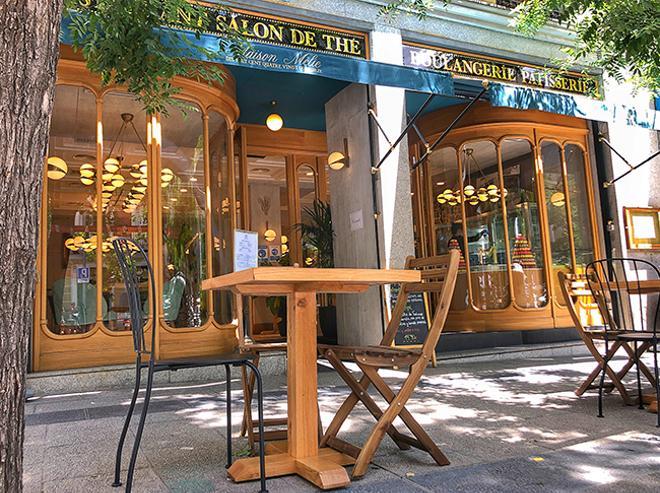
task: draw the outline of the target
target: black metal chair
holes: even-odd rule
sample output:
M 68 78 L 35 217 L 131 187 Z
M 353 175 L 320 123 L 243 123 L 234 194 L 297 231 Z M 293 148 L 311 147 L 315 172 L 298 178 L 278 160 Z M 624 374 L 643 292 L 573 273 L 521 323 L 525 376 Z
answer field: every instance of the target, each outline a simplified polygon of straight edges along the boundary
M 586 269 L 586 277 L 589 287 L 602 315 L 605 331 L 608 336 L 604 338 L 606 356 L 600 378 L 599 393 L 598 416 L 603 417 L 602 402 L 605 374 L 613 354 L 609 352 L 609 343 L 615 341 L 634 345 L 633 354 L 635 363 L 639 401 L 639 408 L 643 409 L 641 374 L 643 372 L 656 391 L 656 399 L 660 399 L 660 388 L 658 360 L 659 340 L 658 328 L 660 311 L 660 272 L 657 266 L 645 260 L 625 258 L 613 258 L 591 262 Z M 647 351 L 653 352 L 654 371 L 653 374 L 639 358 Z M 660 427 L 660 414 L 658 414 L 656 426 Z
M 113 241 L 113 246 L 124 281 L 128 297 L 131 327 L 136 358 L 136 373 L 134 390 L 125 423 L 120 438 L 117 450 L 113 486 L 118 487 L 122 485 L 120 478 L 122 451 L 140 388 L 141 371 L 144 367 L 148 369 L 144 401 L 129 464 L 126 483 L 126 493 L 131 491 L 135 467 L 140 443 L 151 396 L 154 373 L 160 371 L 175 371 L 181 369 L 224 365 L 226 372 L 227 412 L 227 467 L 232 465 L 231 417 L 231 367 L 248 367 L 255 373 L 258 393 L 258 410 L 260 425 L 260 437 L 264 436 L 263 429 L 263 399 L 262 380 L 258 368 L 254 365 L 250 354 L 235 353 L 209 357 L 166 360 L 157 360 L 153 351 L 157 321 L 157 300 L 153 270 L 145 252 L 139 245 L 128 239 L 120 238 Z M 141 272 L 143 277 L 145 270 L 152 294 L 149 316 L 145 315 L 141 308 L 139 288 Z M 261 437 L 259 444 L 261 493 L 267 493 L 265 478 L 265 450 L 264 441 Z M 151 343 L 147 347 L 144 328 L 151 319 Z

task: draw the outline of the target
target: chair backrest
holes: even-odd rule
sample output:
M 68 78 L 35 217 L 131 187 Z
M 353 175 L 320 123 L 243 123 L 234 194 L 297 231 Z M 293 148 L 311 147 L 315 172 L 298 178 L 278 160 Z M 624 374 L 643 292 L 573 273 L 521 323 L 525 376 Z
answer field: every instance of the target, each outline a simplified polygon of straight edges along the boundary
M 156 295 L 154 274 L 146 253 L 139 245 L 130 239 L 118 238 L 113 241 L 113 247 L 118 260 L 127 293 L 130 316 L 131 328 L 135 352 L 141 354 L 150 354 L 153 359 L 153 349 L 155 344 L 156 322 Z M 146 269 L 152 296 L 151 310 L 147 318 L 142 309 L 140 299 L 140 273 L 141 269 Z M 149 317 L 152 322 L 152 328 L 151 345 L 147 347 L 144 332 Z
M 660 272 L 655 265 L 644 260 L 628 258 L 612 258 L 594 261 L 588 264 L 585 272 L 587 283 L 602 315 L 605 330 L 623 330 L 650 331 L 657 335 L 659 309 L 658 296 L 660 292 Z
M 449 310 L 455 287 L 460 259 L 460 252 L 452 249 L 448 254 L 444 255 L 420 258 L 409 257 L 406 262 L 406 268 L 420 270 L 422 279 L 420 283 L 405 283 L 401 285 L 395 306 L 392 312 L 392 317 L 386 331 L 381 344 L 390 346 L 394 340 L 407 304 L 409 293 L 435 293 L 439 294 L 429 331 L 422 347 L 422 355 L 427 361 L 431 359 L 445 324 Z
M 594 306 L 591 292 L 587 284 L 587 280 L 585 274 L 572 274 L 560 271 L 558 277 L 561 290 L 566 303 L 566 307 L 578 333 L 581 339 L 586 340 L 592 338 L 586 328 L 587 325 L 581 315 L 585 308 L 589 309 Z M 588 297 L 591 301 L 590 306 L 586 306 L 580 301 Z

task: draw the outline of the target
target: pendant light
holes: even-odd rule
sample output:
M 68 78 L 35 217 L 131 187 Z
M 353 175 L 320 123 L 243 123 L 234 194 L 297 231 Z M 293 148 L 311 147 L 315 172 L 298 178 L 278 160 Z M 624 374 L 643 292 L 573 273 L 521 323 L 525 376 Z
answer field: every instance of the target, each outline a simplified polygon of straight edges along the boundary
M 63 159 L 58 157 L 52 156 L 47 159 L 47 175 L 49 179 L 55 180 L 59 180 L 63 178 L 67 174 L 68 170 L 68 165 Z
M 282 129 L 284 124 L 283 118 L 275 111 L 275 107 L 277 106 L 277 102 L 272 100 L 271 105 L 273 110 L 271 114 L 267 117 L 266 121 L 266 125 L 271 131 L 276 132 Z

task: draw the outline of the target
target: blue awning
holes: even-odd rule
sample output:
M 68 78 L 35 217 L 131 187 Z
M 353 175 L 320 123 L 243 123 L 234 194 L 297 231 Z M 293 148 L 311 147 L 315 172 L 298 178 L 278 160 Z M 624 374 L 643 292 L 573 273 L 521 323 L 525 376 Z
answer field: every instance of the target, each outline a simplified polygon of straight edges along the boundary
M 501 106 L 524 110 L 537 110 L 592 120 L 614 123 L 622 123 L 651 130 L 660 130 L 660 113 L 648 107 L 642 107 L 638 105 L 592 99 L 584 96 L 577 96 L 497 83 L 490 83 L 488 93 L 490 103 L 494 106 Z
M 220 53 L 216 59 L 210 60 L 200 55 L 199 51 L 191 50 L 182 42 L 178 49 L 194 59 L 276 72 L 297 73 L 317 76 L 355 83 L 395 87 L 413 91 L 445 95 L 454 95 L 454 87 L 451 73 L 434 72 L 355 58 L 256 42 L 252 41 L 249 49 L 245 56 L 237 59 L 228 54 Z M 191 44 L 203 47 L 216 53 L 219 45 L 219 37 L 212 34 L 204 34 L 199 37 L 190 32 L 181 30 L 180 34 Z M 61 41 L 66 44 L 71 44 L 71 38 L 68 28 L 68 20 L 62 20 Z

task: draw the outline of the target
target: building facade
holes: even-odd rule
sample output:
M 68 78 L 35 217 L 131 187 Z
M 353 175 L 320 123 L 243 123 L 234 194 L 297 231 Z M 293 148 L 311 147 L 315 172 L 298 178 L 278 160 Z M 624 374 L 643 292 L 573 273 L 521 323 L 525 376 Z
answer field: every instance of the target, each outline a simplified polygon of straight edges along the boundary
M 600 135 L 638 162 L 659 147 L 649 98 L 637 97 L 638 109 L 622 118 L 612 109 L 631 99 L 628 89 L 605 82 L 598 73 L 548 71 L 547 66 L 571 35 L 557 25 L 548 26 L 534 39 L 524 39 L 509 28 L 512 1 L 455 1 L 422 20 L 403 14 L 388 23 L 377 14 L 382 1 L 282 1 L 230 2 L 235 11 L 227 14 L 208 3 L 209 13 L 225 16 L 255 42 L 244 60 L 225 60 L 226 82 L 214 86 L 186 79 L 176 80 L 181 104 L 164 115 L 148 115 L 122 87 L 104 87 L 66 43 L 62 43 L 42 205 L 39 268 L 32 347 L 32 372 L 127 363 L 133 358 L 126 296 L 111 245 L 112 238 L 127 235 L 145 247 L 157 277 L 156 295 L 144 284 L 145 311 L 151 295 L 160 297 L 156 352 L 161 358 L 219 353 L 235 347 L 236 312 L 229 294 L 201 292 L 201 279 L 233 270 L 233 235 L 236 228 L 258 232 L 261 265 L 323 266 L 328 252 L 305 236 L 303 224 L 323 226 L 323 204 L 329 204 L 334 234 L 333 264 L 338 267 L 402 268 L 407 256 L 443 254 L 453 247 L 462 251 L 461 269 L 447 327 L 456 348 L 571 338 L 571 323 L 556 282 L 560 271 L 580 272 L 593 259 L 643 248 L 650 257 L 653 245 L 632 243 L 625 233 L 631 206 L 649 216 L 660 198 L 654 163 L 605 190 L 601 184 L 623 173 L 626 166 L 599 141 Z M 340 344 L 378 343 L 387 320 L 389 292 L 375 289 L 361 295 L 320 300 L 321 332 L 335 325 Z M 248 301 L 249 332 L 255 340 L 273 341 L 282 338 L 287 319 L 280 300 L 265 297 Z M 339 152 L 344 167 L 329 168 L 328 155 Z M 217 40 L 210 25 L 204 44 Z M 429 153 L 428 149 L 440 136 L 443 141 Z

